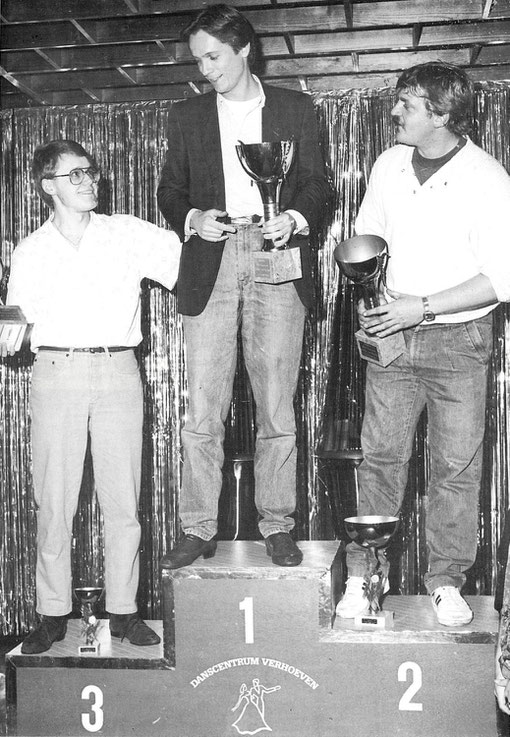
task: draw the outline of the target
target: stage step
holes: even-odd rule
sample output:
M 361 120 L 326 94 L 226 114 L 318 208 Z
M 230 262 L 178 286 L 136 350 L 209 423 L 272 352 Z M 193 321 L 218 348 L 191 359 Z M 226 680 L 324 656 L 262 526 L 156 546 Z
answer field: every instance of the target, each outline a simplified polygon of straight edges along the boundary
M 437 625 L 427 596 L 393 596 L 385 598 L 384 609 L 394 612 L 394 628 L 386 631 L 355 630 L 353 622 L 333 618 L 341 572 L 336 542 L 303 542 L 304 562 L 296 569 L 273 566 L 262 542 L 219 542 L 216 557 L 182 569 L 163 572 L 164 620 L 152 624 L 163 634 L 164 644 L 142 649 L 111 640 L 105 622 L 99 656 L 79 657 L 80 621 L 71 621 L 66 639 L 41 656 L 22 656 L 19 647 L 7 654 L 7 676 L 11 718 L 10 734 L 26 736 L 71 736 L 95 733 L 109 737 L 231 737 L 271 734 L 275 737 L 357 737 L 361 734 L 382 737 L 495 737 L 496 713 L 492 684 L 497 617 L 490 597 L 467 597 L 476 615 L 469 627 L 447 628 Z

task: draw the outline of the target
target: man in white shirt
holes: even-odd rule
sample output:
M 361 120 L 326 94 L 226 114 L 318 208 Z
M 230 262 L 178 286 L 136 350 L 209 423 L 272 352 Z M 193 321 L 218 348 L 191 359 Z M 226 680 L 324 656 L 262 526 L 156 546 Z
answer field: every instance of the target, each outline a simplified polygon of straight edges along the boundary
M 306 308 L 313 304 L 313 284 L 308 231 L 318 227 L 329 191 L 318 141 L 316 118 L 310 98 L 302 93 L 263 85 L 250 69 L 256 58 L 257 38 L 251 25 L 241 13 L 226 5 L 211 5 L 198 15 L 183 35 L 201 71 L 214 90 L 173 105 L 169 113 L 168 153 L 158 190 L 158 202 L 163 215 L 184 241 L 177 289 L 178 309 L 183 315 L 188 383 L 189 410 L 183 434 L 184 466 L 179 509 L 184 536 L 160 563 L 167 569 L 190 564 L 198 557 L 215 555 L 218 505 L 222 482 L 224 424 L 230 404 L 237 354 L 237 334 L 240 325 L 244 356 L 256 404 L 255 501 L 260 517 L 259 528 L 273 563 L 284 566 L 300 565 L 303 556 L 292 537 L 296 499 L 296 429 L 293 403 L 299 371 Z M 297 154 L 281 189 L 281 212 L 262 225 L 263 205 L 258 188 L 241 166 L 236 153 L 235 144 L 295 140 Z M 253 253 L 262 249 L 264 236 L 283 247 L 290 241 L 301 249 L 302 278 L 279 284 L 257 283 L 253 277 Z
M 369 333 L 382 338 L 402 330 L 407 347 L 402 355 L 385 368 L 370 363 L 367 367 L 366 408 L 362 433 L 363 461 L 359 469 L 359 515 L 399 515 L 403 499 L 415 430 L 423 409 L 427 407 L 430 468 L 426 522 L 428 569 L 423 580 L 439 622 L 446 626 L 466 625 L 474 614 L 459 592 L 476 557 L 478 512 L 485 416 L 487 367 L 492 349 L 492 311 L 500 301 L 510 301 L 510 177 L 501 165 L 467 138 L 472 107 L 472 86 L 464 70 L 438 62 L 419 65 L 404 72 L 397 82 L 397 101 L 391 113 L 397 129 L 397 145 L 383 153 L 375 163 L 356 223 L 356 233 L 381 236 L 388 244 L 387 303 L 368 311 L 360 307 L 360 325 Z M 350 543 L 347 554 L 348 578 L 345 594 L 337 606 L 338 615 L 347 619 L 367 611 L 364 550 Z
M 63 640 L 72 603 L 71 551 L 73 519 L 76 511 L 89 434 L 97 493 L 104 519 L 105 605 L 110 615 L 111 636 L 125 638 L 135 645 L 155 645 L 160 639 L 138 615 L 136 600 L 139 576 L 140 525 L 137 519 L 141 472 L 143 397 L 141 380 L 134 349 L 140 342 L 140 281 L 147 276 L 170 289 L 176 282 L 181 245 L 176 234 L 129 215 L 96 215 L 99 172 L 93 158 L 75 141 L 56 140 L 35 150 L 32 172 L 39 195 L 54 210 L 47 222 L 20 243 L 13 253 L 7 303 L 20 306 L 32 327 L 31 347 L 35 354 L 30 398 L 34 495 L 38 511 L 36 591 L 40 623 L 22 643 L 22 653 L 46 652 L 56 640 Z

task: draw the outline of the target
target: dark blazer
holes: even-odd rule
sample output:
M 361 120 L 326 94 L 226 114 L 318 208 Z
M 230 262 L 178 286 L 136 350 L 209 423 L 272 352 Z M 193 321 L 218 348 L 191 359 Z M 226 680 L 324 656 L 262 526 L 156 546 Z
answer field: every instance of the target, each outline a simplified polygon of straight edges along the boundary
M 168 153 L 157 192 L 159 208 L 170 225 L 183 241 L 185 220 L 190 208 L 225 210 L 225 191 L 216 96 L 216 92 L 211 92 L 172 105 L 169 112 L 168 135 Z M 293 139 L 298 143 L 294 161 L 281 189 L 280 210 L 295 209 L 305 217 L 312 230 L 318 226 L 329 192 L 323 161 L 318 142 L 316 117 L 311 99 L 303 93 L 263 85 L 267 101 L 262 112 L 262 141 L 273 141 Z M 183 246 L 177 287 L 178 309 L 182 314 L 197 315 L 203 311 L 213 289 L 222 257 L 224 242 L 212 243 L 194 235 Z M 313 303 L 313 286 L 310 263 L 309 238 L 297 235 L 293 237 L 293 243 L 301 248 L 303 276 L 294 282 L 303 304 L 308 307 Z

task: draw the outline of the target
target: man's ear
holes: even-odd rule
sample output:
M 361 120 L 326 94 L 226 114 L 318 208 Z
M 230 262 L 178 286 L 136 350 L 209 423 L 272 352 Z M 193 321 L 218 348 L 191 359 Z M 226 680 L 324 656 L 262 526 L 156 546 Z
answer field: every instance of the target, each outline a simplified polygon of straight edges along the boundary
M 44 178 L 41 181 L 41 187 L 44 192 L 49 195 L 52 196 L 54 195 L 56 191 L 54 182 L 52 179 Z
M 449 113 L 446 113 L 442 115 L 434 114 L 434 120 L 436 129 L 437 128 L 446 128 L 449 121 Z
M 245 58 L 247 58 L 249 55 L 251 48 L 251 44 L 249 41 L 245 46 L 240 49 L 240 54 Z

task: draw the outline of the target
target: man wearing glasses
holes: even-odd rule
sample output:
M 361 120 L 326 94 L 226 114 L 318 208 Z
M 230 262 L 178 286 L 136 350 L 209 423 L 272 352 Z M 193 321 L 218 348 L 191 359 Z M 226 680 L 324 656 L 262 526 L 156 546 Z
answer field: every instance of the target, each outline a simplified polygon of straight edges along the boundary
M 181 246 L 176 234 L 129 215 L 96 215 L 99 172 L 92 157 L 75 141 L 56 140 L 35 150 L 32 172 L 40 196 L 53 211 L 48 221 L 20 243 L 13 253 L 7 303 L 20 306 L 32 327 L 31 348 L 35 355 L 30 398 L 34 495 L 38 511 L 36 593 L 40 622 L 21 645 L 24 653 L 41 653 L 66 636 L 67 616 L 72 608 L 71 548 L 73 519 L 76 511 L 88 438 L 90 442 L 97 493 L 104 519 L 106 608 L 110 615 L 111 636 L 125 638 L 135 645 L 155 645 L 161 639 L 143 622 L 137 610 L 140 528 L 137 511 L 140 486 L 143 409 L 142 385 L 134 349 L 141 341 L 139 284 L 144 277 L 156 280 L 170 290 L 176 282 Z

